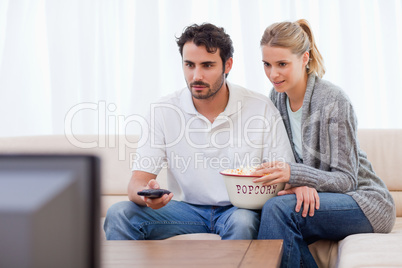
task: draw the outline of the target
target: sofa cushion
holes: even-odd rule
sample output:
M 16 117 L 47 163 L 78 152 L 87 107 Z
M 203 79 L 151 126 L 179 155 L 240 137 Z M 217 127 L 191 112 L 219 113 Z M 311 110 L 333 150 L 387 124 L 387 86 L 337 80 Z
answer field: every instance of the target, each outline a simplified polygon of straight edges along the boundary
M 390 234 L 361 234 L 351 235 L 339 242 L 338 253 L 338 262 L 337 264 L 339 268 L 370 267 L 402 267 L 402 218 L 398 216 L 395 226 Z

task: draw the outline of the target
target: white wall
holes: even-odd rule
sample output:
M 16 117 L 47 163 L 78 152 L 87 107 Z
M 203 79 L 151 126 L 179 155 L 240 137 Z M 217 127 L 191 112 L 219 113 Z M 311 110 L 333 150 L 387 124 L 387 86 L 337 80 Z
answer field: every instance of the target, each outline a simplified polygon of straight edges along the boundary
M 89 1 L 1 0 L 0 5 L 0 136 L 60 134 L 70 131 L 81 134 L 139 132 L 139 118 L 153 100 L 185 86 L 181 65 L 181 60 L 174 37 L 180 35 L 184 27 L 193 23 L 211 22 L 226 29 L 233 39 L 235 49 L 233 69 L 229 76 L 230 81 L 268 95 L 271 86 L 263 72 L 259 44 L 264 29 L 273 22 L 305 18 L 311 23 L 320 50 L 324 57 L 327 72 L 324 78 L 342 87 L 352 100 L 358 117 L 360 128 L 402 128 L 402 123 L 399 102 L 402 98 L 402 0 L 334 0 L 330 1 L 308 0 L 289 0 L 285 1 L 263 0 L 163 0 Z

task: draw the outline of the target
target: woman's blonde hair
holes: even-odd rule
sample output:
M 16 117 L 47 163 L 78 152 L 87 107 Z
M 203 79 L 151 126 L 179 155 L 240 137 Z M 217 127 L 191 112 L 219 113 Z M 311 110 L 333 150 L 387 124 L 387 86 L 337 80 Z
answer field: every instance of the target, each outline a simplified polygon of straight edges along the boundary
M 321 78 L 322 78 L 325 73 L 324 61 L 315 43 L 315 40 L 310 26 L 307 20 L 301 19 L 295 22 L 286 22 L 274 23 L 265 30 L 260 43 L 261 46 L 281 47 L 288 48 L 295 54 L 300 56 L 308 50 L 310 57 L 307 67 L 307 73 L 309 74 L 313 73 Z

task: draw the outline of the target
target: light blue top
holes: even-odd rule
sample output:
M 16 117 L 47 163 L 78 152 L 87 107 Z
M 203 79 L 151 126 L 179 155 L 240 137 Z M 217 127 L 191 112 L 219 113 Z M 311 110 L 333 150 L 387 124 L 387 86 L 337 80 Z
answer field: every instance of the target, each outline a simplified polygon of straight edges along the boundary
M 287 98 L 287 103 L 286 101 L 288 116 L 289 114 L 289 120 L 291 128 L 292 134 L 292 141 L 294 145 L 295 150 L 301 160 L 303 160 L 302 149 L 302 134 L 301 130 L 302 112 L 302 107 L 296 111 L 294 112 L 291 110 L 290 105 L 289 98 Z

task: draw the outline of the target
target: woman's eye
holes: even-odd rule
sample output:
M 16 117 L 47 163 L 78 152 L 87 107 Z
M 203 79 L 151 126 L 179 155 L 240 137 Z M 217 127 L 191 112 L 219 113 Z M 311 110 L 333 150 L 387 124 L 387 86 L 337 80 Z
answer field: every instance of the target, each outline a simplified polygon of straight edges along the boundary
M 284 63 L 281 63 L 279 65 L 282 67 L 284 67 L 288 64 Z
M 269 63 L 265 62 L 264 61 L 264 66 L 269 67 L 271 65 Z

